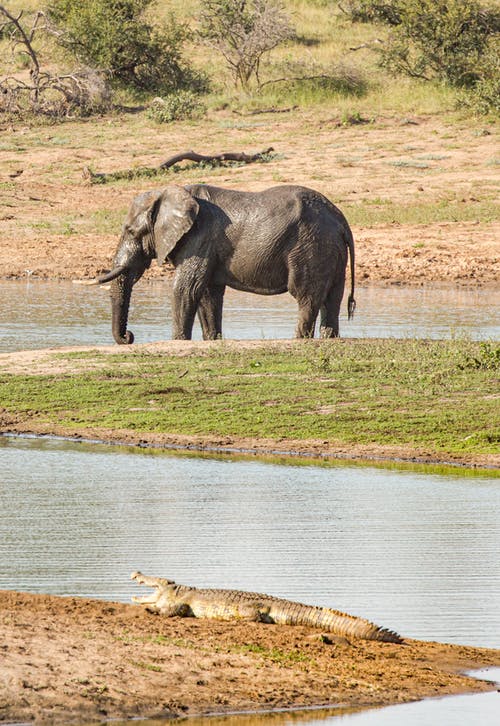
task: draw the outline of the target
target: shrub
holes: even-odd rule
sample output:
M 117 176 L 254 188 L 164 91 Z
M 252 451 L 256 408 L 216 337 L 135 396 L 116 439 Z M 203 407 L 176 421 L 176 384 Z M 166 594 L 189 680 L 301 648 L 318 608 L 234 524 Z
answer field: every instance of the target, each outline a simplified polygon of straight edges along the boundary
M 500 114 L 500 75 L 498 71 L 498 61 L 500 50 L 497 44 L 496 49 L 493 45 L 483 57 L 479 68 L 480 76 L 474 85 L 470 88 L 464 89 L 460 94 L 458 100 L 458 106 L 465 107 L 478 114 L 486 114 L 491 113 Z
M 57 28 L 59 43 L 82 62 L 105 72 L 115 85 L 156 92 L 169 92 L 184 87 L 201 87 L 206 83 L 183 62 L 181 51 L 188 31 L 171 16 L 170 21 L 162 26 L 154 27 L 147 21 L 145 14 L 153 0 L 87 0 L 83 3 L 78 0 L 49 0 L 48 15 Z
M 383 22 L 392 25 L 397 25 L 400 21 L 400 16 L 398 10 L 398 0 L 388 0 L 385 2 L 379 2 L 376 0 L 348 0 L 338 5 L 341 11 L 348 15 L 353 22 Z
M 259 70 L 263 55 L 293 35 L 288 17 L 280 6 L 272 0 L 204 0 L 200 15 L 200 37 L 202 41 L 222 54 L 237 86 L 247 89 L 253 76 L 259 83 Z
M 392 70 L 416 77 L 427 79 L 435 77 L 458 87 L 474 85 L 481 76 L 481 63 L 491 38 L 500 27 L 500 14 L 482 9 L 477 0 L 409 0 L 405 2 L 396 2 L 400 20 L 399 24 L 392 30 L 387 48 L 382 51 L 382 64 Z
M 178 120 L 183 120 L 196 118 L 202 116 L 205 111 L 205 107 L 196 94 L 188 90 L 181 90 L 176 93 L 170 94 L 163 98 L 158 97 L 153 100 L 147 112 L 147 116 L 158 123 L 169 123 Z

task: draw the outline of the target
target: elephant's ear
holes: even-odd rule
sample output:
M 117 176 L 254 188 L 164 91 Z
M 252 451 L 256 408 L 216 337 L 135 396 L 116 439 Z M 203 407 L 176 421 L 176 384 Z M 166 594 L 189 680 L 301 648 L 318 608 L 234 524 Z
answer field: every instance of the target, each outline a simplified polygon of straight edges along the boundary
M 183 235 L 190 230 L 198 214 L 199 206 L 195 198 L 185 189 L 179 186 L 169 186 L 164 189 L 160 197 L 156 200 L 151 209 L 151 222 L 158 265 L 164 264 L 165 260 L 172 252 Z

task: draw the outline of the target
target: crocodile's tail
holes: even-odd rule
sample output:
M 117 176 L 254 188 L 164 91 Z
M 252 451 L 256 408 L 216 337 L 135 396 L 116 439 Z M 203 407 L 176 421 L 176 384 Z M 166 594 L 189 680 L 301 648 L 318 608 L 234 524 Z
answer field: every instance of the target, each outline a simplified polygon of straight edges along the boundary
M 321 628 L 341 636 L 361 638 L 369 640 L 381 641 L 400 644 L 404 641 L 397 633 L 377 625 L 367 620 L 328 608 L 302 605 L 291 603 L 294 607 L 282 611 L 283 619 L 279 617 L 279 622 Z

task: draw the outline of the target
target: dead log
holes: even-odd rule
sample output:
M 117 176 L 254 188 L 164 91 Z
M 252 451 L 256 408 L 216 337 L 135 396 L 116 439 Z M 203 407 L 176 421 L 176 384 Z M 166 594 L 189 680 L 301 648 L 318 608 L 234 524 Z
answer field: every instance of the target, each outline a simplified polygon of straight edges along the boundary
M 174 155 L 158 166 L 161 169 L 167 169 L 183 160 L 188 160 L 197 163 L 210 163 L 216 165 L 226 161 L 235 161 L 245 163 L 251 163 L 263 160 L 263 158 L 274 150 L 272 146 L 261 152 L 251 155 L 241 152 L 226 152 L 216 155 L 201 155 L 191 150 Z
M 137 167 L 110 173 L 94 172 L 88 166 L 83 169 L 83 181 L 90 184 L 100 184 L 123 179 L 129 179 L 149 177 L 154 177 L 163 174 L 176 165 L 183 161 L 189 161 L 195 164 L 211 164 L 215 166 L 223 165 L 227 162 L 251 163 L 269 161 L 269 155 L 274 151 L 272 146 L 262 151 L 251 155 L 241 152 L 226 152 L 214 155 L 203 155 L 191 150 L 179 153 L 169 158 L 156 167 Z

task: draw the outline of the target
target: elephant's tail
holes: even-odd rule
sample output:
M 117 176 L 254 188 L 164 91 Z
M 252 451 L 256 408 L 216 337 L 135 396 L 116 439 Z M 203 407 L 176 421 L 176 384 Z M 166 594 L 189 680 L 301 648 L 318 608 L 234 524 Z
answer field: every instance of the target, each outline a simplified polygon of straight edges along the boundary
M 356 306 L 356 302 L 354 297 L 355 285 L 355 251 L 354 240 L 351 229 L 348 224 L 346 224 L 345 231 L 345 241 L 349 250 L 350 266 L 351 288 L 348 300 L 348 320 L 352 319 Z

